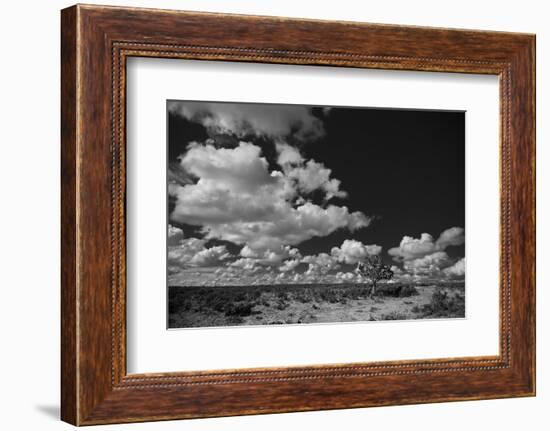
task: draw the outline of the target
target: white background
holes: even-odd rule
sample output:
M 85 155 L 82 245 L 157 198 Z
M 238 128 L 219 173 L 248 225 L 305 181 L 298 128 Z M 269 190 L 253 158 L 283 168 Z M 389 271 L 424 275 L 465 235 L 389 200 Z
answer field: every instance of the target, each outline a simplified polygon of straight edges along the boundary
M 345 68 L 254 64 L 134 58 L 128 62 L 128 123 L 127 164 L 128 173 L 127 223 L 128 373 L 360 362 L 470 356 L 498 355 L 499 215 L 499 84 L 497 76 L 355 69 Z M 466 111 L 466 258 L 467 270 L 466 319 L 398 321 L 313 325 L 279 325 L 248 327 L 166 330 L 166 145 L 166 99 L 177 99 L 316 104 L 336 106 L 365 106 Z
M 59 9 L 71 3 L 63 1 L 6 2 L 3 6 L 0 24 L 2 47 L 1 80 L 0 165 L 2 208 L 0 223 L 0 242 L 1 246 L 0 287 L 4 295 L 0 303 L 1 334 L 2 338 L 0 397 L 2 408 L 0 427 L 11 430 L 57 430 L 71 427 L 58 421 L 59 377 Z M 101 3 L 183 9 L 333 19 L 343 19 L 387 23 L 532 32 L 537 32 L 538 202 L 538 306 L 538 397 L 531 398 L 303 413 L 99 427 L 95 429 L 176 430 L 250 430 L 311 429 L 321 430 L 354 429 L 460 430 L 486 428 L 502 430 L 547 429 L 550 421 L 549 320 L 550 296 L 545 292 L 550 276 L 547 263 L 550 258 L 550 227 L 546 220 L 550 219 L 550 151 L 547 144 L 550 127 L 545 119 L 550 118 L 549 65 L 550 39 L 549 14 L 543 1 L 476 1 L 465 0 L 458 2 L 416 1 L 359 2 L 352 0 L 321 2 L 286 0 L 243 1 L 229 0 L 166 1 L 140 0 L 112 2 L 105 0 Z

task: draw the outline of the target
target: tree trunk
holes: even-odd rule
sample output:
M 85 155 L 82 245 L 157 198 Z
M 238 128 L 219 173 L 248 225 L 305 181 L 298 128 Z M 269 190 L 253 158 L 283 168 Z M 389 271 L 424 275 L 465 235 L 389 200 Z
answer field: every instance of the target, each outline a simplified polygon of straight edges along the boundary
M 373 281 L 372 284 L 371 291 L 369 296 L 372 297 L 375 295 L 376 291 L 376 283 L 377 285 L 376 281 Z

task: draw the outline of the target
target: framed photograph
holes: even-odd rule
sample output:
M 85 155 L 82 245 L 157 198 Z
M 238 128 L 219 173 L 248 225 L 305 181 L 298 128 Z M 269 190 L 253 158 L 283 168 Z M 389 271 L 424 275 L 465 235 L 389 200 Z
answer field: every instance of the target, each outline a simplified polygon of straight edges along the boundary
M 81 5 L 62 10 L 62 185 L 62 419 L 76 425 L 84 425 L 527 396 L 535 395 L 535 35 Z

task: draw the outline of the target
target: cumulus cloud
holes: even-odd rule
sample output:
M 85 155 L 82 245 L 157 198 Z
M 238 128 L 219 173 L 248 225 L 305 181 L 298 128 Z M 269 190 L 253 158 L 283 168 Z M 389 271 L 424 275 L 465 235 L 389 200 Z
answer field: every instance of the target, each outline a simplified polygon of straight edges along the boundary
M 404 261 L 402 269 L 395 265 L 391 268 L 394 274 L 396 280 L 403 281 L 450 278 L 457 279 L 463 278 L 465 274 L 465 260 L 463 257 L 454 263 L 445 251 L 437 251 L 437 252 L 415 259 Z
M 258 262 L 256 259 L 250 258 L 240 258 L 231 263 L 230 264 L 231 267 L 242 268 L 240 269 L 249 270 L 253 270 L 257 268 Z
M 297 148 L 291 146 L 285 143 L 276 143 L 276 149 L 278 156 L 277 162 L 281 166 L 286 177 L 293 180 L 296 188 L 300 191 L 307 194 L 317 190 L 323 190 L 325 193 L 325 200 L 329 200 L 335 197 L 343 199 L 347 197 L 347 193 L 340 189 L 341 181 L 335 178 L 331 178 L 332 170 L 313 160 L 306 161 L 302 156 Z
M 341 181 L 334 178 L 330 178 L 332 170 L 327 168 L 323 164 L 315 162 L 314 160 L 310 160 L 303 165 L 290 169 L 286 172 L 289 177 L 295 179 L 299 190 L 305 193 L 310 193 L 321 188 L 325 193 L 325 199 L 329 200 L 334 197 L 343 198 L 347 198 L 347 192 L 340 190 Z
M 340 272 L 336 273 L 334 278 L 336 282 L 344 283 L 349 282 L 359 282 L 363 279 L 357 273 L 347 271 L 349 272 Z
M 329 206 L 325 209 L 310 203 L 306 203 L 296 208 L 288 207 L 283 211 L 266 214 L 266 218 L 255 221 L 244 221 L 238 220 L 215 224 L 203 224 L 203 230 L 208 238 L 218 238 L 238 244 L 247 244 L 252 248 L 260 250 L 272 250 L 280 248 L 283 244 L 295 245 L 317 236 L 323 237 L 339 229 L 346 228 L 353 231 L 368 225 L 369 219 L 359 213 L 350 213 L 346 207 Z
M 395 265 L 392 265 L 390 268 L 390 269 L 394 274 L 394 276 L 398 276 L 402 274 L 403 274 L 403 270 L 399 267 Z
M 299 259 L 290 259 L 286 261 L 279 267 L 279 271 L 283 272 L 284 273 L 292 271 L 294 271 L 298 266 L 301 262 Z
M 168 227 L 168 236 L 167 243 L 168 247 L 180 244 L 181 242 L 184 238 L 183 230 L 177 227 L 173 226 L 169 224 Z
M 309 190 L 316 186 L 333 194 L 339 193 L 338 185 L 330 179 L 330 170 L 321 174 L 315 179 L 301 180 L 279 171 L 269 172 L 267 161 L 262 157 L 260 147 L 242 141 L 237 147 L 230 149 L 193 143 L 180 159 L 182 166 L 196 178 L 196 183 L 184 185 L 170 184 L 169 193 L 176 199 L 175 208 L 171 215 L 171 220 L 201 227 L 206 239 L 221 239 L 241 245 L 248 245 L 251 249 L 275 251 L 286 245 L 296 245 L 308 239 L 318 236 L 325 236 L 339 229 L 355 230 L 368 226 L 371 220 L 360 212 L 350 212 L 346 206 L 318 205 L 304 199 L 295 200 L 305 186 Z M 324 168 L 314 165 L 314 170 L 322 172 Z M 284 157 L 297 159 L 289 153 Z M 322 175 L 325 182 L 319 180 Z
M 246 191 L 255 189 L 264 185 L 271 184 L 277 181 L 269 173 L 267 168 L 268 164 L 265 158 L 260 156 L 261 150 L 258 146 L 245 142 L 240 142 L 238 147 L 230 149 L 222 148 L 216 148 L 212 145 L 202 145 L 194 142 L 189 145 L 186 153 L 181 159 L 181 166 L 196 177 L 203 181 L 218 182 L 222 181 L 230 188 Z
M 452 227 L 442 232 L 435 245 L 438 250 L 445 250 L 449 246 L 455 246 L 462 245 L 465 241 L 465 236 L 464 229 L 459 227 Z
M 300 152 L 297 148 L 282 142 L 277 142 L 275 146 L 278 154 L 277 163 L 281 166 L 285 167 L 285 166 L 301 164 L 305 161 L 304 160 Z
M 438 251 L 444 251 L 447 247 L 452 246 L 460 245 L 464 243 L 464 229 L 459 227 L 452 227 L 442 232 L 436 242 L 430 233 L 422 233 L 419 239 L 409 236 L 404 236 L 401 241 L 399 246 L 388 250 L 388 254 L 392 256 L 395 261 L 405 261 L 418 259 Z
M 193 257 L 189 262 L 189 266 L 213 266 L 217 265 L 224 260 L 231 256 L 229 252 L 227 251 L 226 246 L 214 246 L 216 247 L 206 248 L 196 253 Z
M 366 245 L 359 241 L 346 239 L 340 247 L 333 247 L 331 251 L 331 255 L 336 258 L 339 262 L 343 262 L 347 264 L 356 264 L 364 260 L 367 256 L 380 254 L 382 247 L 378 245 Z
M 170 112 L 181 116 L 189 120 L 203 125 L 211 135 L 218 134 L 231 134 L 241 138 L 252 135 L 267 137 L 272 139 L 291 136 L 296 139 L 306 141 L 318 139 L 324 135 L 323 123 L 313 115 L 310 107 L 294 105 L 283 105 L 201 102 L 183 102 L 171 101 L 168 106 Z
M 419 239 L 408 236 L 404 236 L 401 241 L 399 247 L 395 247 L 388 250 L 388 255 L 394 256 L 394 260 L 409 260 L 424 256 L 434 251 L 435 247 L 433 237 L 427 233 L 422 233 Z
M 245 258 L 258 258 L 260 254 L 255 250 L 254 250 L 247 245 L 246 245 L 241 249 L 240 254 L 241 256 Z
M 205 241 L 197 238 L 189 238 L 181 241 L 178 246 L 169 247 L 168 254 L 168 260 L 169 264 L 180 265 L 186 264 L 193 258 L 195 254 L 204 249 Z
M 436 240 L 430 234 L 426 233 L 421 234 L 420 238 L 416 238 L 409 236 L 404 236 L 399 246 L 389 249 L 388 254 L 393 256 L 394 261 L 403 262 L 403 273 L 394 271 L 396 277 L 403 280 L 410 277 L 417 279 L 452 277 L 458 278 L 464 275 L 464 264 L 459 261 L 454 266 L 450 257 L 445 251 L 448 247 L 461 245 L 465 242 L 464 229 L 459 227 L 452 227 L 443 231 Z
M 303 263 L 308 263 L 309 265 L 307 271 L 305 272 L 306 276 L 325 275 L 331 271 L 339 268 L 339 265 L 336 259 L 332 256 L 326 253 L 320 253 L 316 255 L 311 255 L 305 256 L 302 260 Z
M 168 266 L 172 272 L 176 272 L 182 268 L 189 267 L 193 267 L 216 266 L 231 256 L 225 246 L 217 246 L 209 248 L 205 246 L 206 240 L 195 238 L 181 239 L 177 245 L 168 246 Z
M 405 261 L 403 265 L 404 270 L 414 275 L 421 275 L 434 277 L 438 275 L 441 270 L 441 268 L 446 266 L 451 262 L 446 252 L 439 251 L 432 254 L 427 255 L 417 259 L 409 260 Z
M 265 261 L 267 263 L 277 263 L 285 259 L 299 257 L 300 253 L 298 249 L 290 246 L 282 246 L 278 248 L 266 250 L 262 252 L 251 248 L 249 245 L 246 245 L 241 249 L 240 254 L 241 256 L 249 258 L 253 258 Z
M 443 272 L 447 277 L 452 278 L 459 278 L 464 277 L 465 273 L 465 258 L 463 258 L 459 260 L 454 264 L 444 269 Z
M 269 249 L 262 251 L 253 249 L 248 245 L 246 245 L 241 249 L 240 254 L 243 258 L 238 261 L 235 266 L 243 265 L 252 268 L 258 265 L 271 266 L 278 266 L 286 259 L 296 259 L 301 257 L 298 249 L 290 246 L 284 246 L 274 249 Z

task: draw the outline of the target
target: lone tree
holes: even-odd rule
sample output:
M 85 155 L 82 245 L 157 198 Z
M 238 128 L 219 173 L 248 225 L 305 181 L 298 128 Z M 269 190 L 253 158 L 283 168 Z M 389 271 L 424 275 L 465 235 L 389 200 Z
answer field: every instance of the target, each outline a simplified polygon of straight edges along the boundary
M 371 256 L 367 256 L 365 260 L 357 264 L 356 272 L 370 280 L 371 288 L 369 296 L 372 297 L 376 292 L 376 287 L 379 280 L 390 280 L 394 274 L 389 265 L 384 264 L 381 258 L 377 255 L 373 255 Z

